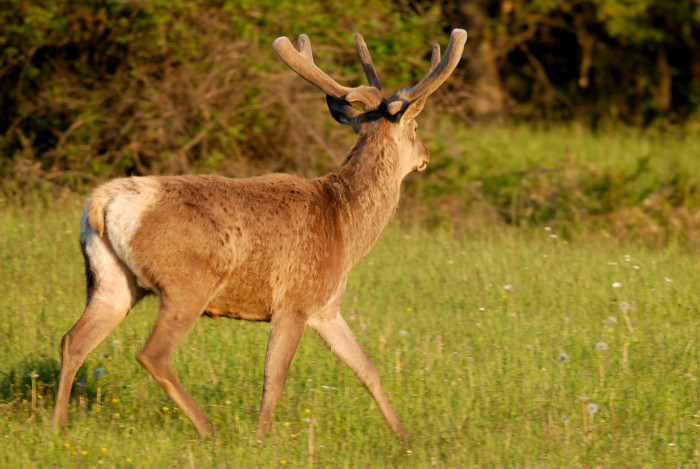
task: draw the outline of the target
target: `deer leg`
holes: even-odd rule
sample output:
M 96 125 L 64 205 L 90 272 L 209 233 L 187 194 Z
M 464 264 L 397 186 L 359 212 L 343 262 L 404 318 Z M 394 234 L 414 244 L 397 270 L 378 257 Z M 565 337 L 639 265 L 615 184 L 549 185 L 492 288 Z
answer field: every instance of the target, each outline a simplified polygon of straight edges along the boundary
M 337 307 L 309 319 L 308 325 L 319 334 L 331 351 L 346 365 L 353 371 L 362 383 L 370 392 L 389 426 L 398 437 L 409 438 L 409 433 L 400 421 L 382 388 L 378 371 L 360 347 Z
M 161 298 L 161 306 L 157 319 L 150 336 L 143 348 L 137 353 L 137 359 L 141 364 L 156 380 L 190 420 L 201 437 L 211 436 L 214 432 L 214 428 L 211 422 L 182 385 L 173 371 L 171 365 L 172 355 L 200 317 L 206 305 L 206 300 L 202 301 L 193 298 L 173 299 L 164 299 L 165 294 Z
M 267 347 L 265 366 L 262 402 L 258 417 L 257 436 L 260 441 L 270 427 L 274 410 L 283 391 L 291 362 L 303 334 L 305 326 L 304 320 L 298 316 L 293 314 L 279 313 L 273 317 L 271 329 Z
M 53 423 L 55 429 L 65 426 L 67 421 L 69 401 L 73 382 L 76 374 L 86 357 L 98 344 L 104 340 L 111 331 L 119 325 L 139 298 L 139 293 L 126 272 L 116 264 L 112 264 L 112 270 L 108 268 L 102 271 L 103 276 L 94 291 L 87 292 L 89 299 L 85 310 L 77 322 L 63 338 L 61 343 L 62 353 L 62 360 Z

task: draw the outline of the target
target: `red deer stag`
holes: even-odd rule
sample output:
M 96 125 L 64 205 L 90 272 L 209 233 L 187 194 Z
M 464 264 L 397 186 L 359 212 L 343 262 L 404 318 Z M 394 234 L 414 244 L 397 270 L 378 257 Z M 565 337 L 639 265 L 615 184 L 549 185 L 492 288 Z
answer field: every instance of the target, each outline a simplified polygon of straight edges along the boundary
M 62 361 L 53 424 L 56 429 L 66 425 L 72 383 L 87 354 L 113 330 L 143 296 L 150 292 L 160 295 L 160 308 L 152 333 L 136 357 L 187 416 L 202 437 L 214 433 L 211 422 L 181 384 L 171 368 L 172 354 L 202 315 L 272 323 L 266 353 L 261 407 L 256 431 L 261 438 L 271 424 L 274 409 L 282 393 L 290 365 L 306 325 L 316 331 L 330 349 L 368 389 L 393 432 L 400 437 L 409 436 L 382 389 L 378 371 L 359 346 L 339 311 L 350 270 L 367 254 L 389 222 L 398 205 L 402 180 L 410 172 L 424 170 L 430 158 L 428 147 L 416 137 L 416 118 L 429 96 L 447 79 L 459 62 L 467 37 L 465 30 L 454 29 L 442 61 L 438 44 L 434 46 L 430 69 L 416 86 L 399 90 L 389 98 L 382 98 L 381 86 L 363 38 L 355 35 L 358 54 L 370 86 L 343 87 L 315 65 L 308 36 L 300 35 L 298 52 L 285 36 L 275 40 L 272 47 L 284 63 L 326 94 L 331 116 L 354 130 L 358 136 L 342 167 L 313 181 L 279 173 L 239 180 L 213 176 L 136 177 L 113 180 L 96 189 L 85 206 L 81 222 L 81 242 L 87 277 L 87 306 L 78 321 L 62 339 Z

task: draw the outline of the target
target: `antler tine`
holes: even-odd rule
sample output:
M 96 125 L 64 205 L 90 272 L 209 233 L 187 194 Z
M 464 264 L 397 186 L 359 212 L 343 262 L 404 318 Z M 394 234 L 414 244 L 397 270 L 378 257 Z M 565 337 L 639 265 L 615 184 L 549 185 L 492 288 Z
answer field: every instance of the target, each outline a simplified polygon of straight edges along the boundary
M 339 99 L 343 99 L 352 89 L 343 86 L 339 84 L 314 64 L 310 40 L 306 34 L 301 34 L 298 39 L 299 51 L 295 49 L 287 37 L 279 37 L 273 41 L 273 48 L 282 61 L 303 78 L 320 89 L 326 94 Z
M 358 55 L 362 64 L 366 76 L 370 85 L 375 88 L 381 91 L 381 83 L 378 77 L 366 44 L 361 34 L 357 33 L 355 37 Z
M 439 63 L 441 58 L 440 46 L 437 42 L 433 46 L 432 54 L 431 59 L 431 65 L 427 73 L 429 74 L 430 73 L 436 68 Z
M 382 100 L 381 94 L 377 88 L 363 86 L 352 88 L 342 86 L 324 72 L 314 63 L 310 41 L 307 35 L 303 34 L 298 38 L 299 51 L 297 51 L 287 37 L 280 37 L 274 40 L 272 45 L 274 50 L 282 61 L 303 78 L 320 89 L 326 94 L 332 97 L 360 104 L 365 110 L 376 109 L 381 104 Z M 366 64 L 362 56 L 363 68 Z
M 455 69 L 461 58 L 467 38 L 467 32 L 462 29 L 455 29 L 452 33 L 444 57 L 440 60 L 440 52 L 438 43 L 433 46 L 433 53 L 431 61 L 431 66 L 428 72 L 420 82 L 411 88 L 404 88 L 397 91 L 392 97 L 387 100 L 389 114 L 395 115 L 403 109 L 410 103 L 420 98 L 431 94 L 444 83 L 444 82 Z

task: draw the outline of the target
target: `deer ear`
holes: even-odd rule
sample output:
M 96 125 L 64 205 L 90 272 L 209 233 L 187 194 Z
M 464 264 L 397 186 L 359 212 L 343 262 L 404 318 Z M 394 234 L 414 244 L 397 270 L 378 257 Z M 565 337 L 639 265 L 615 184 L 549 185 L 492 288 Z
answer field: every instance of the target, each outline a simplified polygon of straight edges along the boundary
M 326 99 L 329 110 L 333 118 L 340 123 L 344 125 L 348 125 L 352 126 L 352 119 L 361 113 L 354 108 L 347 101 L 327 95 Z
M 405 123 L 409 122 L 419 115 L 423 109 L 427 100 L 427 95 L 426 95 L 410 103 L 406 108 L 400 115 L 400 122 Z

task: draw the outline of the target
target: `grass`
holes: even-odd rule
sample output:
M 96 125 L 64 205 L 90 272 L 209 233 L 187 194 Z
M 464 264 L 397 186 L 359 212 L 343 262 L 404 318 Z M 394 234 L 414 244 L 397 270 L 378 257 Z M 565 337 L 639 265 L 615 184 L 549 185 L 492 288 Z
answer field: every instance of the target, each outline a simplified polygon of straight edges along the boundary
M 134 358 L 155 319 L 157 303 L 153 297 L 138 305 L 125 321 L 88 356 L 74 389 L 67 430 L 56 435 L 49 430 L 57 378 L 60 339 L 80 315 L 84 301 L 83 269 L 77 239 L 80 204 L 69 201 L 54 210 L 3 209 L 0 213 L 0 440 L 0 467 L 154 467 L 163 466 L 214 467 L 697 467 L 700 463 L 700 377 L 699 255 L 676 245 L 654 249 L 601 236 L 563 238 L 554 230 L 487 230 L 466 235 L 393 226 L 351 277 L 342 311 L 362 346 L 380 370 L 388 397 L 414 437 L 407 443 L 394 439 L 370 397 L 348 369 L 339 364 L 310 330 L 306 333 L 293 362 L 285 392 L 277 408 L 270 436 L 259 446 L 254 440 L 268 325 L 202 318 L 175 356 L 175 371 L 215 424 L 218 436 L 211 440 L 198 439 L 192 426 Z M 105 377 L 93 375 L 101 367 Z M 596 413 L 585 411 L 595 403 Z

